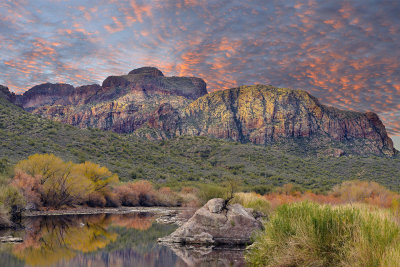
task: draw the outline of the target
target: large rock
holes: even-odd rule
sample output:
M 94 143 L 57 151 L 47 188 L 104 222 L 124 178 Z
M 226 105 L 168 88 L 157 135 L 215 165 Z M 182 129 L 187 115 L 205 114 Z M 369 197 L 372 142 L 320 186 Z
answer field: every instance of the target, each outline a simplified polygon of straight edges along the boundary
M 235 247 L 220 247 L 216 249 L 212 246 L 194 245 L 183 246 L 179 244 L 166 244 L 187 266 L 227 266 L 234 267 L 245 266 L 245 262 L 244 257 L 245 247 L 241 248 Z
M 244 208 L 239 204 L 229 205 L 225 206 L 225 200 L 218 198 L 209 201 L 192 216 L 189 220 L 170 235 L 164 238 L 160 238 L 159 241 L 165 243 L 195 244 L 210 245 L 240 245 L 249 244 L 251 241 L 251 237 L 254 232 L 262 229 L 262 223 L 253 216 L 250 210 Z

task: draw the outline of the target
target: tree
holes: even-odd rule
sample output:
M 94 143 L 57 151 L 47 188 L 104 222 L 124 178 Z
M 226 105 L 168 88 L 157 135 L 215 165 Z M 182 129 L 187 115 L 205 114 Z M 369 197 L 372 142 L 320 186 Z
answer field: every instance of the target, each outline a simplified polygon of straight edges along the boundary
M 224 191 L 225 207 L 234 197 L 236 192 L 237 193 L 238 191 L 240 186 L 240 182 L 231 177 L 228 177 L 223 183 L 223 185 L 225 192 Z
M 71 162 L 66 163 L 61 159 L 52 154 L 36 154 L 31 156 L 26 160 L 21 161 L 15 166 L 16 174 L 13 183 L 25 193 L 25 197 L 29 198 L 26 193 L 32 193 L 28 191 L 33 191 L 40 195 L 40 201 L 43 206 L 58 208 L 64 205 L 72 205 L 77 204 L 86 200 L 88 195 L 94 190 L 90 180 L 77 172 L 73 172 L 75 164 Z M 27 175 L 22 175 L 21 173 L 25 173 Z M 30 188 L 25 188 L 26 185 Z
M 96 191 L 104 193 L 104 190 L 109 184 L 118 182 L 118 175 L 114 174 L 113 174 L 105 167 L 101 167 L 100 165 L 90 162 L 86 161 L 85 163 L 79 164 L 74 166 L 74 170 L 73 170 L 76 174 L 81 175 L 85 177 L 92 182 L 92 186 L 94 191 Z

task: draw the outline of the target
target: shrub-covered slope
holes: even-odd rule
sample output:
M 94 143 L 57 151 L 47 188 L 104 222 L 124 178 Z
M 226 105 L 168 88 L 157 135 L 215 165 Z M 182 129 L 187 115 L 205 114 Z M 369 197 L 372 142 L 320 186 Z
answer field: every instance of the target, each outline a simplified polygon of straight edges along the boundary
M 227 141 L 204 137 L 181 137 L 159 142 L 153 142 L 128 135 L 120 135 L 115 133 L 93 129 L 79 129 L 72 126 L 47 120 L 27 112 L 0 97 L 0 158 L 7 158 L 10 163 L 14 163 L 35 153 L 53 153 L 65 160 L 80 162 L 87 160 L 106 166 L 113 172 L 118 173 L 121 180 L 148 179 L 160 183 L 191 182 L 220 182 L 229 176 L 242 181 L 244 186 L 257 187 L 260 192 L 270 185 L 281 185 L 287 183 L 295 183 L 311 189 L 326 189 L 343 180 L 356 179 L 365 179 L 377 181 L 394 190 L 400 191 L 400 158 L 360 157 L 331 157 L 321 156 L 317 157 L 311 152 L 305 154 L 300 146 L 260 146 Z

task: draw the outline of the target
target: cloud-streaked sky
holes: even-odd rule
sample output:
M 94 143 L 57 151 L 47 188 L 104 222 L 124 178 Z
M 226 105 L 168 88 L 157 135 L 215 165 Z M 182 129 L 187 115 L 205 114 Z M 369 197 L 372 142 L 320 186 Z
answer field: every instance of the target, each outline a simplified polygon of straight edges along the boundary
M 63 82 L 77 85 L 100 83 L 109 75 L 125 74 L 134 68 L 144 66 L 156 66 L 167 75 L 196 76 L 206 80 L 209 91 L 229 88 L 240 85 L 260 83 L 306 90 L 320 99 L 323 103 L 346 109 L 362 111 L 372 110 L 379 114 L 391 135 L 400 135 L 400 0 L 209 0 L 142 0 L 73 0 L 69 1 L 55 0 L 2 0 L 0 6 L 0 82 L 16 93 L 21 93 L 35 85 L 45 82 Z

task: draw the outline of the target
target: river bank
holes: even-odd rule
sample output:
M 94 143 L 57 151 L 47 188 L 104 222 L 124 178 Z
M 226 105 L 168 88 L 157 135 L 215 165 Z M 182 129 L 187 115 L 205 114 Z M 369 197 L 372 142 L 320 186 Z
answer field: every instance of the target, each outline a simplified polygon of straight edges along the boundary
M 79 208 L 74 208 L 62 210 L 46 210 L 24 211 L 22 214 L 23 217 L 44 216 L 51 216 L 74 215 L 80 215 L 103 214 L 117 214 L 140 213 L 151 213 L 155 215 L 163 215 L 195 210 L 197 208 L 187 207 L 129 207 L 107 208 L 99 208 L 81 207 L 77 207 Z

